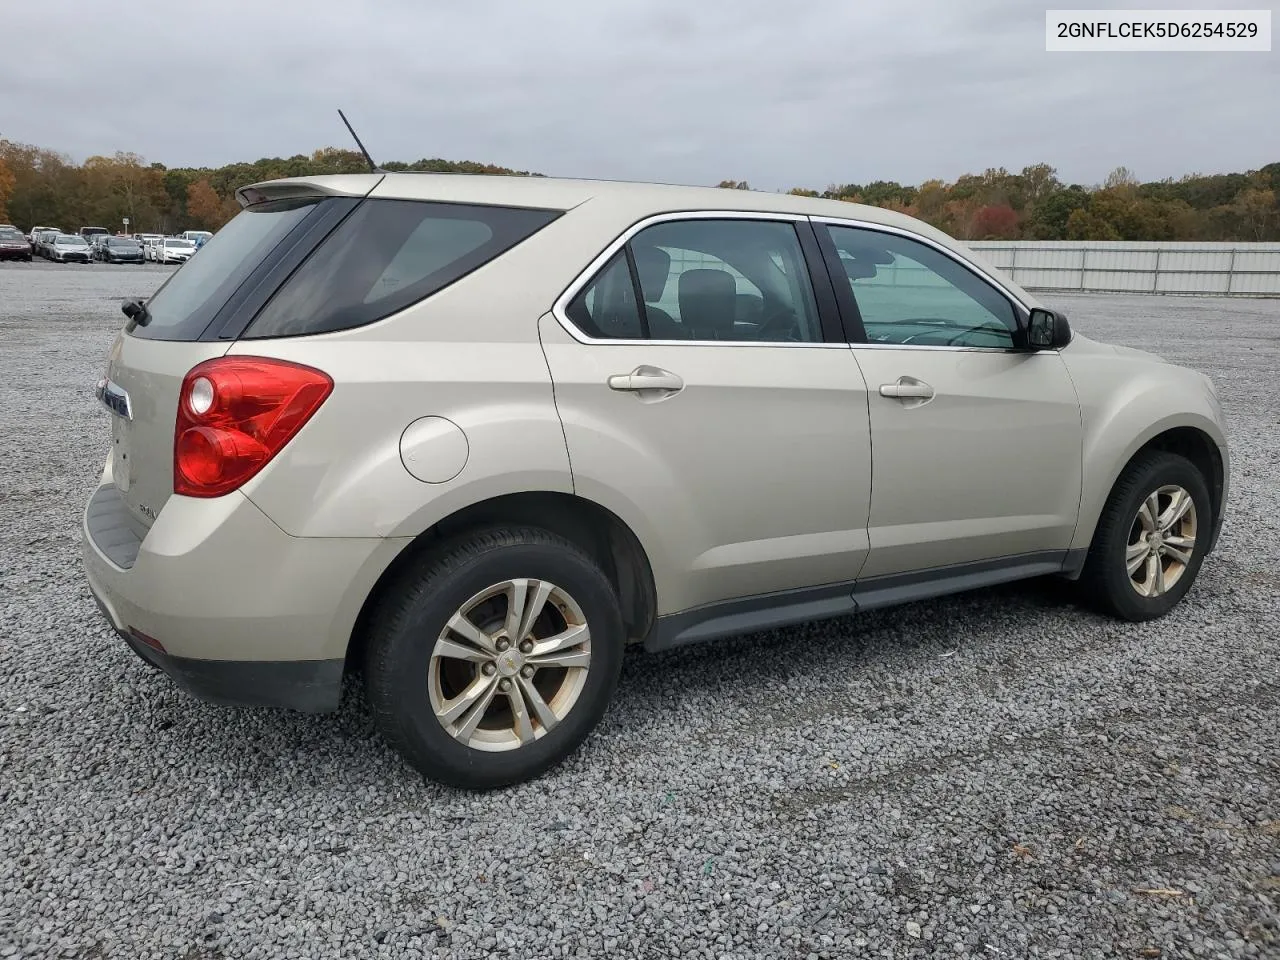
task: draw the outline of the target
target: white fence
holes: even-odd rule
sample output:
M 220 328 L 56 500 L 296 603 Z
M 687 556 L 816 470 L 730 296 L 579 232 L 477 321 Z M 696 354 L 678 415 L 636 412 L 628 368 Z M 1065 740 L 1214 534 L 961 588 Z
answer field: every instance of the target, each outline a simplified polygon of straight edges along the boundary
M 1280 296 L 1280 243 L 1029 241 L 972 241 L 967 244 L 1025 288 L 1034 290 L 1154 293 L 1194 295 Z

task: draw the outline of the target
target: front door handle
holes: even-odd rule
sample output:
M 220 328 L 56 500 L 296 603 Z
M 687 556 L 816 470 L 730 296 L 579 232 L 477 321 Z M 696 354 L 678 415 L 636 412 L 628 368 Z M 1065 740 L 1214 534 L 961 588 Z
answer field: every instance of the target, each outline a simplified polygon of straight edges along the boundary
M 902 376 L 893 384 L 882 384 L 879 388 L 880 395 L 884 397 L 905 400 L 909 399 L 918 400 L 928 400 L 933 398 L 935 394 L 931 385 L 912 377 Z
M 618 374 L 610 376 L 607 381 L 609 388 L 616 391 L 638 392 L 647 391 L 660 391 L 668 394 L 680 391 L 684 386 L 684 382 L 678 375 L 660 368 L 643 365 L 627 374 Z

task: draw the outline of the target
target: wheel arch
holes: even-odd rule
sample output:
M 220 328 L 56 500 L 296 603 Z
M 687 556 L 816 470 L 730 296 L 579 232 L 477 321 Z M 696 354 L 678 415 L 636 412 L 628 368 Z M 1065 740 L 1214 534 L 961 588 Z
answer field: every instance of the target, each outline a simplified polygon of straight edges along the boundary
M 589 553 L 617 590 L 628 639 L 642 639 L 649 634 L 657 615 L 656 587 L 650 558 L 638 537 L 619 516 L 599 504 L 575 494 L 547 491 L 528 491 L 495 496 L 460 508 L 431 524 L 406 545 L 385 569 L 367 595 L 354 624 L 347 650 L 347 669 L 360 667 L 366 647 L 371 614 L 405 570 L 443 543 L 467 531 L 491 526 L 514 525 L 535 526 L 563 537 Z
M 1157 450 L 1179 454 L 1193 463 L 1204 477 L 1212 500 L 1213 523 L 1209 551 L 1215 546 L 1221 528 L 1229 481 L 1229 465 L 1225 439 L 1216 423 L 1209 418 L 1196 415 L 1181 415 L 1157 421 L 1123 446 L 1118 446 L 1115 458 L 1102 483 L 1091 483 L 1086 469 L 1086 492 L 1082 504 L 1073 549 L 1087 549 L 1094 538 L 1099 517 L 1117 482 L 1134 461 L 1150 451 Z M 1090 456 L 1086 451 L 1086 468 Z

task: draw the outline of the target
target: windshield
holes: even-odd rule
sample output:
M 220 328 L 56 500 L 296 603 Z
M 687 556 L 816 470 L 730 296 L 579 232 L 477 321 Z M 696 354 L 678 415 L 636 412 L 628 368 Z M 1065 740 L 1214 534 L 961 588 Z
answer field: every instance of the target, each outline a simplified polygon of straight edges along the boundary
M 19 232 L 15 230 L 0 230 L 0 240 L 4 240 L 8 241 L 24 239 L 23 235 Z
M 117 238 L 111 238 L 105 241 L 108 245 L 114 247 L 136 247 L 137 243 L 131 239 Z
M 142 338 L 170 340 L 196 340 L 235 291 L 282 239 L 317 207 L 318 197 L 265 203 L 243 210 L 203 245 L 199 257 L 194 257 L 172 275 L 146 303 L 151 320 L 146 326 L 133 329 L 131 335 Z
M 86 241 L 79 237 L 69 235 L 56 238 L 55 242 L 59 245 L 68 246 L 87 246 Z
M 167 239 L 165 242 L 165 246 L 183 248 L 192 246 L 191 242 L 183 239 Z

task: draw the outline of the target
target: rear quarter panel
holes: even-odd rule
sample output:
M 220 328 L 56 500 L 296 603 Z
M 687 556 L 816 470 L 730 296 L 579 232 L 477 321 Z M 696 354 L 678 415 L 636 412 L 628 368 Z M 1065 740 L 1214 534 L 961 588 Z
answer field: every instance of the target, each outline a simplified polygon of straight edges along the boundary
M 529 490 L 572 493 L 568 457 L 545 363 L 538 343 L 367 342 L 339 335 L 265 342 L 241 341 L 231 353 L 278 357 L 316 367 L 334 378 L 335 390 L 315 416 L 265 470 L 243 487 L 244 493 L 286 532 L 299 537 L 414 537 L 454 511 L 484 499 Z M 466 434 L 466 459 L 454 479 L 439 483 L 425 483 L 409 473 L 401 458 L 400 439 L 410 423 L 427 416 L 445 417 Z M 455 456 L 454 448 L 441 445 L 440 456 Z M 430 459 L 430 446 L 419 453 Z

